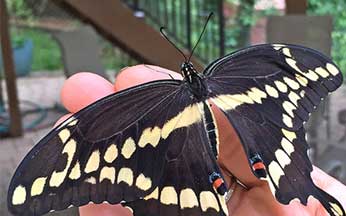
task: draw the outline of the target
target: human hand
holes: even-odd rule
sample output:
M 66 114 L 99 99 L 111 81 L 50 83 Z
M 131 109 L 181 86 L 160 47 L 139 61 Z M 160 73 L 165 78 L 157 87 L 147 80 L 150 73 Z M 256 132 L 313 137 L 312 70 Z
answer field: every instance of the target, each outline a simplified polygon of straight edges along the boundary
M 309 203 L 307 207 L 294 202 L 289 205 L 282 205 L 276 201 L 270 191 L 266 182 L 258 180 L 252 173 L 249 167 L 244 151 L 237 135 L 232 127 L 222 113 L 213 106 L 219 128 L 223 128 L 220 132 L 220 148 L 219 163 L 224 171 L 230 172 L 248 186 L 248 191 L 236 184 L 235 190 L 227 205 L 231 215 L 264 215 L 268 216 L 275 215 L 327 215 L 324 209 L 319 202 L 313 199 L 309 199 Z M 123 70 L 118 76 L 114 85 L 102 78 L 94 74 L 88 73 L 80 73 L 72 77 L 66 81 L 61 94 L 62 101 L 65 107 L 72 113 L 74 113 L 91 103 L 103 97 L 123 89 L 150 81 L 161 79 L 171 79 L 168 75 L 157 71 L 169 73 L 176 79 L 181 79 L 180 74 L 157 67 L 140 65 L 133 67 L 129 67 Z M 346 187 L 317 168 L 315 168 L 312 174 L 313 179 L 318 186 L 334 196 L 346 207 Z M 106 216 L 131 215 L 131 213 L 120 205 L 99 204 L 99 205 L 90 204 L 80 208 L 80 216 L 99 215 Z M 67 118 L 73 114 L 67 114 L 58 121 L 60 122 Z M 230 178 L 225 178 L 228 183 L 230 183 Z

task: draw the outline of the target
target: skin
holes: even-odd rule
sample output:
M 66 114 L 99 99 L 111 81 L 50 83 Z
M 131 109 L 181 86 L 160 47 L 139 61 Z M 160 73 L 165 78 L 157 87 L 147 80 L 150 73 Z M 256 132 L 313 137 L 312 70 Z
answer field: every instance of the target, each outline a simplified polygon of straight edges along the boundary
M 276 201 L 271 192 L 267 183 L 259 180 L 253 175 L 248 164 L 245 154 L 239 139 L 233 128 L 220 110 L 213 106 L 218 126 L 219 130 L 220 144 L 220 149 L 218 162 L 221 167 L 227 183 L 229 186 L 231 184 L 234 191 L 231 198 L 227 203 L 230 215 L 242 216 L 246 216 L 250 215 L 255 216 L 275 216 L 280 215 L 321 216 L 328 215 L 321 204 L 315 198 L 309 198 L 308 206 L 304 206 L 297 202 L 292 202 L 288 205 L 283 205 Z M 163 79 L 171 79 L 168 73 L 176 79 L 181 79 L 180 75 L 172 71 L 154 66 L 139 65 L 123 69 L 117 77 L 115 84 L 113 84 L 99 76 L 91 73 L 79 73 L 69 78 L 65 83 L 61 92 L 61 99 L 63 104 L 71 113 L 64 116 L 57 123 L 61 122 L 79 110 L 101 98 L 108 95 L 135 85 L 141 84 L 149 81 Z M 314 169 L 311 175 L 315 184 L 336 198 L 346 209 L 346 186 L 342 184 L 316 167 Z M 79 208 L 81 216 L 97 215 L 108 216 L 128 216 L 132 215 L 129 210 L 119 205 L 99 204 L 90 204 Z M 231 173 L 247 186 L 247 190 L 232 181 L 226 173 Z

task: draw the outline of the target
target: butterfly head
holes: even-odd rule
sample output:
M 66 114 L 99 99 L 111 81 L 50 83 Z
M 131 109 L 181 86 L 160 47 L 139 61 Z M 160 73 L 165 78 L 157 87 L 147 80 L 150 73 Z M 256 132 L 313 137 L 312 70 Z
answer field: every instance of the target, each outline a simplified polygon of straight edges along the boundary
M 190 79 L 190 78 L 192 75 L 197 73 L 197 72 L 192 63 L 193 62 L 189 62 L 185 61 L 181 64 L 181 69 L 180 67 L 181 72 L 184 77 L 185 78 Z

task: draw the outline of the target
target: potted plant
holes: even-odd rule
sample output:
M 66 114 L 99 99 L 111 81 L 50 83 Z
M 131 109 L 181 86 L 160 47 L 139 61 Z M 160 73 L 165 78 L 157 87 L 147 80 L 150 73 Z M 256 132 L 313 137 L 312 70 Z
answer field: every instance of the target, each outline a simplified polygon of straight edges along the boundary
M 17 76 L 26 76 L 30 72 L 32 64 L 33 56 L 33 43 L 31 39 L 24 36 L 22 31 L 14 27 L 11 32 L 11 42 L 13 53 L 13 58 L 15 69 Z M 7 0 L 7 4 L 10 17 L 12 20 L 13 18 L 16 23 L 16 19 L 24 19 L 28 20 L 32 19 L 32 14 L 30 9 L 26 5 L 24 0 L 10 0 L 12 1 Z M 0 55 L 0 68 L 4 67 L 3 66 L 1 52 Z

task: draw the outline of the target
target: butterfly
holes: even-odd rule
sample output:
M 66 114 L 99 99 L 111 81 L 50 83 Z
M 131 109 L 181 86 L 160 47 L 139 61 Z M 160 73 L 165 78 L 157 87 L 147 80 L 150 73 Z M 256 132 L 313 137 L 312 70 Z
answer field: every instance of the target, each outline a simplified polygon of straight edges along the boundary
M 340 70 L 329 58 L 314 50 L 301 46 L 285 44 L 263 44 L 249 47 L 225 56 L 211 63 L 202 73 L 198 73 L 187 58 L 180 67 L 184 80 L 166 80 L 154 81 L 127 89 L 101 99 L 76 113 L 51 131 L 31 150 L 18 167 L 11 181 L 8 192 L 8 209 L 15 215 L 41 215 L 51 211 L 57 211 L 73 206 L 82 206 L 90 202 L 97 203 L 107 202 L 113 204 L 121 203 L 132 211 L 135 216 L 152 215 L 229 215 L 225 200 L 226 188 L 222 174 L 216 160 L 219 149 L 219 130 L 210 103 L 211 102 L 221 110 L 234 127 L 240 139 L 254 175 L 263 181 L 267 181 L 273 194 L 280 203 L 287 204 L 293 200 L 298 200 L 306 206 L 309 196 L 316 197 L 331 216 L 345 216 L 345 211 L 337 200 L 316 186 L 311 179 L 312 166 L 307 154 L 308 146 L 303 125 L 321 100 L 341 85 L 343 80 Z

